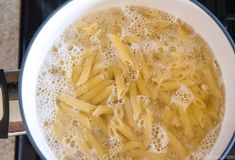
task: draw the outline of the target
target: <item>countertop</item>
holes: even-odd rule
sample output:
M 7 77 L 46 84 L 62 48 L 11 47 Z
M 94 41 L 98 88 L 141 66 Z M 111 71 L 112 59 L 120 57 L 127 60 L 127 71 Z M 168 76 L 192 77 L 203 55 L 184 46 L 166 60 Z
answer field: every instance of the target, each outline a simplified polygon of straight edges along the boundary
M 0 0 L 0 68 L 6 70 L 12 70 L 17 69 L 18 65 L 19 35 L 19 31 L 20 9 L 20 0 Z M 3 160 L 14 160 L 15 141 L 15 137 L 10 137 L 9 139 L 3 140 L 0 139 L 0 159 Z

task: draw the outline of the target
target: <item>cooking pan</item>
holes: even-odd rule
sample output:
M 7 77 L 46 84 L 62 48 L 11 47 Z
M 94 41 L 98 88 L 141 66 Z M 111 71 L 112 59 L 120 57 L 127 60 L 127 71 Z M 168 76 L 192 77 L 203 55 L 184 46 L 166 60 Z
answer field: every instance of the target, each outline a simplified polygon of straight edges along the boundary
M 181 19 L 193 27 L 195 31 L 201 35 L 211 48 L 221 68 L 223 81 L 225 86 L 225 105 L 224 118 L 219 136 L 215 144 L 207 158 L 212 160 L 217 159 L 224 159 L 228 152 L 234 144 L 235 138 L 234 132 L 235 128 L 235 74 L 234 70 L 235 66 L 235 45 L 226 29 L 210 11 L 196 1 L 182 0 L 102 0 L 74 0 L 65 4 L 51 15 L 39 29 L 32 40 L 27 50 L 26 56 L 24 58 L 20 76 L 19 89 L 20 107 L 26 131 L 29 138 L 35 149 L 42 159 L 54 160 L 56 158 L 44 137 L 37 118 L 36 107 L 36 88 L 39 72 L 45 58 L 55 41 L 74 20 L 90 12 L 92 12 L 113 6 L 117 6 L 136 5 L 145 6 L 161 10 L 169 13 Z M 0 124 L 1 133 L 8 123 L 8 117 L 7 113 L 8 109 L 8 95 L 7 95 L 5 79 L 2 73 L 1 83 L 2 93 L 3 91 L 4 115 Z

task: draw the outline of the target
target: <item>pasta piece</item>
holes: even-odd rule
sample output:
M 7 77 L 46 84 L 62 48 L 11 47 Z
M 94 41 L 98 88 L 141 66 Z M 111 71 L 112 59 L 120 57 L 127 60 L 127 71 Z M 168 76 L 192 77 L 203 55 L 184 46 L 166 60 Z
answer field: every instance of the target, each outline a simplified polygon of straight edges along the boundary
M 60 143 L 63 139 L 64 131 L 62 128 L 65 128 L 63 122 L 64 121 L 60 118 L 63 118 L 63 113 L 59 107 L 56 114 L 56 116 L 53 129 L 54 132 L 58 142 Z
M 163 91 L 159 91 L 158 95 L 158 99 L 162 102 L 166 103 L 167 104 L 171 101 L 171 97 L 172 95 L 168 92 Z
M 117 139 L 122 142 L 126 141 L 126 138 L 118 132 L 116 128 L 114 126 L 110 125 L 108 128 L 108 132 L 110 137 L 115 137 L 113 138 Z
M 129 49 L 130 48 L 126 48 L 128 47 L 124 45 L 126 44 L 123 44 L 121 40 L 116 36 L 114 35 L 110 35 L 109 37 L 113 44 L 117 50 L 119 54 L 119 57 L 122 62 L 126 64 L 130 64 L 133 65 L 133 62 L 131 57 L 131 53 Z
M 135 158 L 140 158 L 145 157 L 145 153 L 146 151 L 142 149 L 135 149 L 133 150 L 132 150 L 128 152 L 127 153 L 128 156 Z
M 88 117 L 78 112 L 75 112 L 72 108 L 67 105 L 63 103 L 60 103 L 60 106 L 63 112 L 68 116 L 78 121 L 80 124 L 89 129 L 91 129 L 90 121 L 89 121 Z
M 172 109 L 171 107 L 171 124 L 176 127 L 182 127 L 182 125 L 179 114 L 178 115 L 177 109 Z
M 146 109 L 146 113 L 144 123 L 144 128 L 145 126 L 144 131 L 144 136 L 143 134 L 144 138 L 144 142 L 145 148 L 148 148 L 151 142 L 152 138 L 152 114 L 149 109 Z
M 203 109 L 207 108 L 206 107 L 206 103 L 205 105 L 204 101 L 199 98 L 194 98 L 194 101 L 193 99 L 192 104 L 196 107 Z
M 100 117 L 94 116 L 91 117 L 92 121 L 92 126 L 99 127 L 99 129 L 101 129 L 105 134 L 107 131 L 107 124 L 105 120 L 103 119 L 105 118 L 103 118 L 99 116 Z
M 150 84 L 151 85 L 147 88 L 150 88 L 149 92 L 150 90 L 150 97 L 153 101 L 157 99 L 158 98 L 159 86 L 158 85 Z
M 96 117 L 106 114 L 113 114 L 113 110 L 110 108 L 109 108 L 105 105 L 101 105 L 99 106 L 95 109 L 95 110 L 92 115 Z
M 133 108 L 132 110 L 130 99 L 127 97 L 125 97 L 125 103 L 123 109 L 124 107 L 124 114 L 127 121 L 129 125 L 132 125 L 130 126 L 135 127 L 135 122 L 133 116 Z
M 95 63 L 92 69 L 91 70 L 91 74 L 93 77 L 98 75 L 98 74 L 103 72 L 105 68 L 104 64 L 102 63 Z
M 76 139 L 76 141 L 83 153 L 84 153 L 89 156 L 91 154 L 91 150 L 88 146 L 83 140 L 82 138 L 78 136 Z
M 175 150 L 182 158 L 186 158 L 187 154 L 188 156 L 188 151 L 186 149 L 175 136 L 168 131 L 166 130 L 168 138 L 169 138 L 169 145 L 171 145 Z
M 91 99 L 91 103 L 96 105 L 103 101 L 103 100 L 107 99 L 110 94 L 112 90 L 112 86 L 109 86 L 107 87 L 101 92 L 93 98 Z
M 165 80 L 169 78 L 169 77 L 168 73 L 163 73 L 165 74 L 160 74 L 152 78 L 151 80 L 159 85 Z
M 78 81 L 81 74 L 82 68 L 82 59 L 75 67 L 73 70 L 72 77 L 72 82 L 73 86 L 76 86 L 77 82 Z
M 142 40 L 138 37 L 134 35 L 129 36 L 131 35 L 127 35 L 123 37 L 124 44 L 125 43 L 140 43 L 141 41 Z
M 188 116 L 193 126 L 198 126 L 199 124 L 196 118 L 194 112 L 193 114 L 192 106 L 190 106 L 187 110 Z
M 161 82 L 160 89 L 163 91 L 169 91 L 174 90 L 178 88 L 179 88 L 180 84 L 176 81 L 166 81 L 162 83 Z
M 132 141 L 138 140 L 138 138 L 132 131 L 122 120 L 118 119 L 113 119 L 111 122 L 112 125 L 116 128 L 117 128 L 118 131 L 124 136 L 130 140 L 134 140 Z
M 139 149 L 143 149 L 141 148 L 143 147 L 141 142 L 137 141 L 130 141 L 128 142 L 124 144 L 123 144 L 121 152 L 127 152 L 131 150 L 139 148 Z
M 94 136 L 88 129 L 84 129 L 83 132 L 87 139 L 87 140 L 89 143 L 93 148 L 94 150 L 95 148 L 96 153 L 100 160 L 101 159 L 102 159 L 105 154 L 105 152 L 101 145 L 99 143 Z
M 76 99 L 66 95 L 60 95 L 62 96 L 58 96 L 57 99 L 60 102 L 62 102 L 69 106 L 70 106 L 75 109 L 79 111 L 82 111 L 88 113 L 96 108 L 94 105 L 88 103 L 81 100 Z
M 109 86 L 113 83 L 113 80 L 104 80 L 95 87 L 90 90 L 79 98 L 85 101 L 89 101 L 103 90 L 103 88 L 105 88 Z
M 106 105 L 108 100 L 108 98 L 104 99 L 101 103 L 100 101 L 99 105 Z
M 210 70 L 211 69 L 202 68 L 204 69 L 201 69 L 204 79 L 205 77 L 206 83 L 209 87 L 210 91 L 211 89 L 211 94 L 217 97 L 221 97 L 220 91 L 218 87 L 217 83 Z
M 208 106 L 207 111 L 207 112 L 212 118 L 217 119 L 219 115 L 217 112 L 217 110 L 220 110 L 218 109 L 220 106 L 220 104 L 219 104 L 212 106 Z
M 114 115 L 109 114 L 105 114 L 104 116 L 107 124 L 109 124 L 113 116 Z
M 140 94 L 145 96 L 150 97 L 150 95 L 148 91 L 146 83 L 145 83 L 143 78 L 141 74 L 139 74 L 139 77 L 137 81 L 136 80 L 137 87 L 140 93 Z
M 189 138 L 193 138 L 194 134 L 193 133 L 192 125 L 190 119 L 189 119 L 187 111 L 182 108 L 183 107 L 178 107 L 178 110 L 180 117 L 182 123 L 185 131 L 185 135 L 189 137 Z
M 82 70 L 81 74 L 77 82 L 76 86 L 78 86 L 84 83 L 88 80 L 91 69 L 94 61 L 94 56 L 95 58 L 94 54 L 89 53 L 91 54 L 87 57 L 86 58 L 83 69 Z
M 199 109 L 201 108 L 196 107 L 192 107 L 193 112 L 198 122 L 203 129 L 205 126 L 205 117 L 204 113 Z
M 134 115 L 133 113 L 134 120 L 137 120 L 139 116 L 141 113 L 141 107 L 139 103 L 137 101 L 137 90 L 136 85 L 134 82 L 130 87 L 129 95 L 130 95 L 131 104 L 133 111 Z
M 113 72 L 111 68 L 108 68 L 104 71 L 106 71 L 109 79 L 114 79 L 114 77 Z
M 121 70 L 117 67 L 114 66 L 112 69 L 114 74 L 115 79 L 117 87 L 117 93 L 118 99 L 121 99 L 123 96 L 125 92 L 125 88 L 124 79 L 123 79 Z
M 106 73 L 104 73 L 99 75 L 98 75 L 94 77 L 93 78 L 82 85 L 80 86 L 76 86 L 75 90 L 76 96 L 80 96 L 97 85 L 97 84 L 106 79 L 107 76 Z
M 146 159 L 153 159 L 162 160 L 166 160 L 166 153 L 155 153 L 148 151 L 146 151 L 144 155 L 146 155 L 144 156 L 148 158 Z
M 95 61 L 94 59 L 94 64 L 91 70 L 91 74 L 92 76 L 96 76 L 97 74 L 102 72 L 105 68 L 104 63 L 102 63 L 102 59 L 103 59 L 101 55 L 102 54 L 96 54 Z
M 165 106 L 163 114 L 163 121 L 165 125 L 169 126 L 172 116 L 172 112 L 170 107 L 169 106 Z
M 151 75 L 149 74 L 151 73 L 149 68 L 141 52 L 137 52 L 136 57 L 137 60 L 139 64 L 142 71 L 143 77 L 146 84 L 148 82 Z
M 179 80 L 177 81 L 182 81 L 186 79 L 187 79 L 187 78 L 189 75 L 189 73 L 185 71 L 184 72 L 180 70 L 174 70 L 176 71 L 172 71 L 172 76 L 173 78 Z
M 122 106 L 114 108 L 114 117 L 118 118 L 119 119 L 123 119 L 124 115 L 123 107 Z
M 203 90 L 196 85 L 193 85 L 191 88 L 191 89 L 196 96 L 204 100 L 205 100 L 208 95 L 208 92 L 204 90 Z

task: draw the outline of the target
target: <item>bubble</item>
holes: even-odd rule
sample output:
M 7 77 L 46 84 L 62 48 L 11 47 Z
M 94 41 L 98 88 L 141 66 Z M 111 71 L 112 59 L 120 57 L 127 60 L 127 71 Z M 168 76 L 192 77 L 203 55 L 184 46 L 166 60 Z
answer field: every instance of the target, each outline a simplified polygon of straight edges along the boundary
M 152 152 L 158 153 L 162 153 L 166 152 L 167 147 L 168 143 L 168 139 L 165 129 L 161 124 L 157 123 L 155 123 L 154 125 L 153 123 L 152 132 L 152 138 L 150 150 Z
M 194 96 L 191 90 L 185 85 L 181 85 L 180 87 L 171 98 L 171 103 L 177 106 L 181 106 L 185 109 L 190 105 L 194 98 Z

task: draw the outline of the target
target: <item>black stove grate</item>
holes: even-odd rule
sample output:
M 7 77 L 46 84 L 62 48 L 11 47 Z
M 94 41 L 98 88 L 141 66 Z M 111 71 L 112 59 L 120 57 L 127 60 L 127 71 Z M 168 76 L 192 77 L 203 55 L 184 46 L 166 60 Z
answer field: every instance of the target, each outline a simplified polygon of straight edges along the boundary
M 20 39 L 20 43 L 19 64 L 20 64 L 19 68 L 21 67 L 22 59 L 26 51 L 26 49 L 31 39 L 42 22 L 57 8 L 61 5 L 70 0 L 21 0 L 21 10 Z M 213 13 L 217 16 L 217 17 L 227 29 L 235 41 L 235 0 L 197 0 L 204 5 Z M 29 159 L 34 160 L 38 160 L 39 158 L 36 153 L 33 149 L 26 136 L 21 136 L 16 139 L 16 152 L 15 160 L 25 160 Z M 235 147 L 234 145 L 229 154 L 235 156 Z

